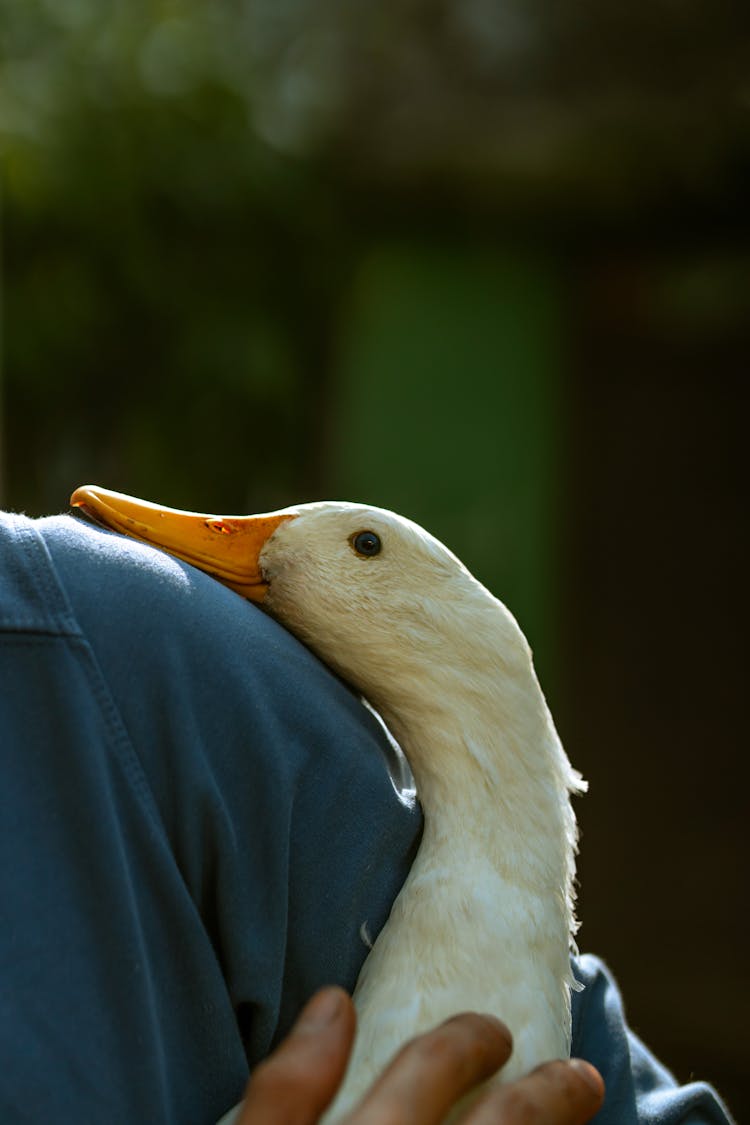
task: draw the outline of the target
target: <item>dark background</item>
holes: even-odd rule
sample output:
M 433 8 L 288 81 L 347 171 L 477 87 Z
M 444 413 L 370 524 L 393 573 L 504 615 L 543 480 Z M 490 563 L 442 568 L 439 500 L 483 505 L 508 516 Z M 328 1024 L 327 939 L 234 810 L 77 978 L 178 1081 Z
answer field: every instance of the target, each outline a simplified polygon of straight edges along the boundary
M 571 0 L 557 8 L 534 0 L 260 2 L 3 0 L 0 10 L 0 140 L 3 146 L 3 504 L 35 515 L 64 509 L 72 487 L 89 481 L 186 508 L 242 513 L 325 496 L 381 503 L 413 517 L 444 539 L 515 612 L 526 630 L 568 753 L 592 784 L 581 814 L 581 946 L 607 958 L 621 982 L 632 1024 L 681 1079 L 708 1077 L 741 1119 L 747 1108 L 747 801 L 744 582 L 740 540 L 750 322 L 750 40 L 744 6 L 701 2 Z

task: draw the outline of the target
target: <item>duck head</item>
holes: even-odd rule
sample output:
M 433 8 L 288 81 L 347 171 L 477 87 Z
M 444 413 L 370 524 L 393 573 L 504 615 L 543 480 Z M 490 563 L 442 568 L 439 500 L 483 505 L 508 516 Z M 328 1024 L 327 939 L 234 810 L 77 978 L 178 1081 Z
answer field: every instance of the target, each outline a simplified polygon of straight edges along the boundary
M 388 510 L 345 502 L 321 502 L 296 506 L 260 516 L 217 516 L 178 511 L 94 486 L 83 486 L 74 492 L 70 502 L 107 527 L 153 545 L 209 573 L 240 595 L 262 606 L 389 717 L 408 708 L 415 695 L 424 698 L 427 681 L 434 681 L 429 695 L 439 707 L 441 672 L 449 662 L 463 667 L 469 689 L 472 677 L 501 655 L 508 668 L 530 669 L 531 657 L 524 636 L 509 611 L 480 584 L 454 554 L 420 526 Z

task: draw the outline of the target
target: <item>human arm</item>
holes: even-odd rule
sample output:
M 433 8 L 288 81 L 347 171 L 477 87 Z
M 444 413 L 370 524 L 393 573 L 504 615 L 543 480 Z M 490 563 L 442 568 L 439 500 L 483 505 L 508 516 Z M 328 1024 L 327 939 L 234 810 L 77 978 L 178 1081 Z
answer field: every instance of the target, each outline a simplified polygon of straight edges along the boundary
M 731 1125 L 730 1113 L 715 1090 L 706 1082 L 694 1080 L 682 1086 L 632 1030 L 628 1023 L 622 997 L 612 973 L 599 958 L 586 953 L 573 961 L 574 974 L 583 988 L 573 994 L 573 1052 L 589 1061 L 602 1073 L 606 1086 L 606 1100 L 597 1118 L 597 1125 Z

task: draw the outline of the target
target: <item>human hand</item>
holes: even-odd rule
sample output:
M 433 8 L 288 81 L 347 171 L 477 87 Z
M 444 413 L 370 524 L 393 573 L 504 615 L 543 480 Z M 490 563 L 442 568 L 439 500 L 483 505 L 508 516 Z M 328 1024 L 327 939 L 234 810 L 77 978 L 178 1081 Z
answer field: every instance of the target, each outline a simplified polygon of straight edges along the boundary
M 509 1031 L 493 1018 L 468 1012 L 453 1018 L 404 1045 L 359 1105 L 345 1120 L 347 1125 L 438 1125 L 463 1096 L 494 1074 L 509 1058 L 512 1046 Z M 236 1125 L 314 1125 L 333 1098 L 344 1075 L 355 1032 L 355 1015 L 352 1001 L 342 989 L 329 988 L 317 993 L 304 1009 L 289 1035 L 252 1074 Z M 520 1080 L 482 1092 L 461 1119 L 461 1125 L 585 1125 L 603 1102 L 604 1084 L 596 1069 L 581 1060 L 558 1060 L 544 1064 Z

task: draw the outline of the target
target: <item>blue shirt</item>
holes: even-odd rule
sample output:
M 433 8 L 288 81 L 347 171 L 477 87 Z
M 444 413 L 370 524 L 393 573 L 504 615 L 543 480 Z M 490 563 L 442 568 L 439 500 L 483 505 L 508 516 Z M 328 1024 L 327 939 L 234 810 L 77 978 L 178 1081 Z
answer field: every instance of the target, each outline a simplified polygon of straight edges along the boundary
M 367 949 L 363 935 L 377 935 L 412 861 L 421 834 L 421 817 L 402 762 L 378 723 L 351 692 L 275 622 L 204 574 L 157 551 L 67 516 L 35 521 L 3 515 L 0 528 L 0 1123 L 209 1125 L 241 1097 L 248 1069 L 286 1033 L 298 1009 L 318 986 L 335 981 L 352 990 Z M 615 984 L 599 960 L 583 956 L 575 968 L 586 989 L 574 997 L 574 1053 L 589 1059 L 602 1071 L 609 1090 L 599 1125 L 728 1121 L 715 1092 L 699 1082 L 680 1089 L 627 1028 Z

